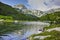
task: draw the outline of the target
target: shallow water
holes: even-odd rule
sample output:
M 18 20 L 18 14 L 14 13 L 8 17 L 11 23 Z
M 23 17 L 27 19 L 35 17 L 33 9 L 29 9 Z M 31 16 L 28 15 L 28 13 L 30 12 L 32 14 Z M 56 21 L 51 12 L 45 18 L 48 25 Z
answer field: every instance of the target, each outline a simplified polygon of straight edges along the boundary
M 23 24 L 24 25 L 24 29 L 22 26 L 22 29 L 11 33 L 9 34 L 4 34 L 9 36 L 2 36 L 1 35 L 0 40 L 27 40 L 27 37 L 31 36 L 30 35 L 39 33 L 43 31 L 43 27 L 50 25 L 48 24 L 50 23 L 38 22 L 20 22 L 21 24 L 19 25 Z

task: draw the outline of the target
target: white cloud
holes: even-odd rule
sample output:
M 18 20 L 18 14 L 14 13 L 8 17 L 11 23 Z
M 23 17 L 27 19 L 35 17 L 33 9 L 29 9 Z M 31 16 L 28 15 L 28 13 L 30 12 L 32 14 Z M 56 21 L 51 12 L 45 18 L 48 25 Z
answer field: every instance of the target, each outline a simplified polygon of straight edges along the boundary
M 28 0 L 28 3 L 32 8 L 33 9 L 43 10 L 41 11 L 49 10 L 51 8 L 58 8 L 56 7 L 60 6 L 60 1 L 58 0 Z

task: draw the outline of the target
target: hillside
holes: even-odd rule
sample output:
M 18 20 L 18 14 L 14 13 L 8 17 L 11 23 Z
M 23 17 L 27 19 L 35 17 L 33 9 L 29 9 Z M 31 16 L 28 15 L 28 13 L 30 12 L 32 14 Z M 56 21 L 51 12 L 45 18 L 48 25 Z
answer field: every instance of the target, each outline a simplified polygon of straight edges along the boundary
M 22 13 L 24 12 L 19 12 L 14 8 L 13 8 L 10 6 L 0 2 L 0 35 L 11 32 L 16 30 L 20 30 L 22 26 L 24 28 L 22 24 L 21 25 L 17 23 L 15 25 L 15 20 L 19 22 L 22 21 L 38 21 L 39 19 L 39 18 L 33 15 L 25 14 Z
M 5 4 L 0 2 L 0 14 L 2 17 L 0 17 L 0 19 L 9 19 L 18 20 L 22 20 L 26 21 L 24 20 L 31 21 L 37 21 L 39 18 L 33 15 L 31 15 L 23 14 L 23 12 L 19 12 L 15 10 L 17 9 L 11 7 L 11 6 Z M 3 16 L 4 16 L 5 17 L 3 17 Z
M 34 40 L 60 40 L 60 11 L 59 11 L 52 13 L 48 13 L 40 18 L 41 21 L 50 23 L 51 24 L 47 27 L 44 27 L 44 31 L 43 32 L 38 34 L 34 34 L 29 37 L 29 39 Z
M 53 13 L 52 13 L 44 15 L 45 16 L 40 17 L 41 22 L 42 21 L 45 21 L 53 23 L 53 22 L 58 23 L 60 23 L 60 11 L 58 11 Z

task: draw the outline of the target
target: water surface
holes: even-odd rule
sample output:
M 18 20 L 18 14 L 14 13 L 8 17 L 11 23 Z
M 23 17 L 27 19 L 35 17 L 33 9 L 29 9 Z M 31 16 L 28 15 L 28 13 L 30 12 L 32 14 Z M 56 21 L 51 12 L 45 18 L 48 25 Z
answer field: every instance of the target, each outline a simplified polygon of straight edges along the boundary
M 49 23 L 39 22 L 19 22 L 18 21 L 19 25 L 24 25 L 20 27 L 23 27 L 19 30 L 15 30 L 15 32 L 12 32 L 8 34 L 4 34 L 7 35 L 9 36 L 2 36 L 1 35 L 0 40 L 27 40 L 28 37 L 33 34 L 37 34 L 41 32 L 42 32 L 44 27 L 49 25 Z M 16 22 L 16 24 L 17 24 L 17 23 Z

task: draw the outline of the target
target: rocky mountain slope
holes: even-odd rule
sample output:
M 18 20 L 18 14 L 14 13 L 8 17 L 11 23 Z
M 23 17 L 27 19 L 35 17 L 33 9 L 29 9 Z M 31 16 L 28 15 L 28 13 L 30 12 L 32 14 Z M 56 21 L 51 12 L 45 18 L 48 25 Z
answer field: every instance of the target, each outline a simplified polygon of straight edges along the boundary
M 31 35 L 29 39 L 32 40 L 60 40 L 60 11 L 55 11 L 57 12 L 49 13 L 41 17 L 40 18 L 41 21 L 50 23 L 50 26 L 44 27 L 44 31 L 42 33 L 36 34 Z
M 19 12 L 14 8 L 10 6 L 0 2 L 0 16 L 1 14 L 0 19 L 9 19 L 18 20 L 22 20 L 33 21 L 34 20 L 35 21 L 39 19 L 39 18 L 34 15 L 29 14 L 31 15 L 25 14 L 24 15 L 22 11 Z

